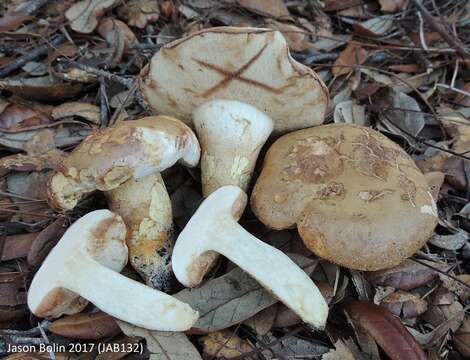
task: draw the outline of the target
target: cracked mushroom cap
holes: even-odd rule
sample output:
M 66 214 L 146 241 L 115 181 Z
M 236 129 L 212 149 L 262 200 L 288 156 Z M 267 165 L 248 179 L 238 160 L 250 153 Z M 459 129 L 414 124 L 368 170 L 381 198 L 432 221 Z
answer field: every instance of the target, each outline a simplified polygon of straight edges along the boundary
M 225 27 L 218 27 L 200 31 L 166 45 L 153 56 L 149 67 L 145 68 L 142 73 L 141 91 L 149 104 L 159 113 L 177 117 L 190 124 L 193 110 L 207 101 L 214 99 L 236 100 L 247 103 L 266 113 L 274 122 L 274 130 L 280 133 L 321 124 L 328 104 L 328 92 L 326 86 L 314 71 L 293 59 L 290 55 L 286 41 L 280 32 L 269 29 Z
M 190 128 L 179 120 L 166 116 L 152 116 L 133 121 L 123 122 L 114 127 L 97 130 L 80 144 L 73 151 L 60 165 L 57 172 L 50 179 L 48 185 L 48 196 L 50 205 L 59 209 L 73 209 L 79 200 L 85 195 L 95 190 L 108 191 L 116 188 L 131 178 L 138 179 L 150 174 L 161 171 L 173 165 L 178 161 L 187 166 L 196 166 L 199 160 L 200 152 L 198 140 Z
M 437 211 L 424 176 L 412 160 L 398 145 L 372 129 L 349 124 L 333 124 L 306 129 L 288 134 L 278 139 L 268 151 L 261 174 L 256 183 L 251 199 L 252 210 L 264 224 L 275 229 L 283 229 L 297 226 L 300 235 L 308 248 L 321 257 L 348 268 L 371 271 L 392 267 L 398 264 L 421 248 L 432 233 L 437 223 Z

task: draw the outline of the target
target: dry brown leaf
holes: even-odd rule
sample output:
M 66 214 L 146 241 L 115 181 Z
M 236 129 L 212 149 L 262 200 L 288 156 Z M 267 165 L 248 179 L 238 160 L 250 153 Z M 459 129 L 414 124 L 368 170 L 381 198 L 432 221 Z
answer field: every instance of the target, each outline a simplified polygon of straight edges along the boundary
M 423 360 L 427 359 L 425 354 L 417 342 L 400 321 L 400 319 L 392 314 L 387 310 L 374 304 L 362 301 L 354 301 L 346 306 L 346 310 L 353 321 L 355 325 L 359 326 L 372 336 L 377 343 L 391 359 L 398 360 Z
M 243 340 L 231 331 L 227 330 L 223 330 L 208 334 L 200 339 L 203 346 L 204 355 L 219 358 L 224 358 L 228 359 L 239 356 L 254 349 L 246 340 Z
M 274 20 L 267 20 L 266 24 L 268 28 L 271 28 L 282 32 L 287 41 L 289 48 L 294 51 L 303 51 L 313 47 L 313 44 L 310 39 L 309 33 L 305 30 L 301 28 L 291 24 L 281 22 Z
M 158 2 L 151 0 L 131 0 L 126 2 L 119 7 L 118 12 L 119 15 L 124 18 L 129 26 L 134 26 L 141 29 L 145 28 L 147 24 L 155 22 L 159 17 L 160 12 L 159 11 Z
M 424 265 L 419 264 L 411 260 L 407 259 L 397 266 L 389 269 L 382 270 L 371 272 L 365 272 L 366 279 L 374 285 L 387 286 L 403 290 L 410 290 L 426 284 L 434 279 L 438 275 L 437 272 Z
M 6 272 L 4 273 L 0 273 L 0 322 L 5 322 L 20 319 L 26 314 L 26 291 L 30 278 L 30 274 L 21 272 Z
M 403 318 L 411 318 L 416 317 L 423 313 L 427 310 L 428 305 L 426 301 L 415 295 L 404 291 L 397 291 L 387 296 L 382 300 L 381 305 L 387 309 L 392 313 Z
M 254 330 L 257 335 L 264 335 L 270 331 L 274 324 L 277 314 L 278 304 L 275 304 L 261 311 L 252 317 L 244 321 L 244 324 L 248 326 Z
M 79 339 L 96 340 L 114 336 L 120 333 L 121 331 L 114 318 L 107 314 L 102 312 L 98 312 L 94 313 L 80 313 L 73 315 L 64 316 L 63 318 L 54 321 L 48 326 L 48 330 L 55 334 L 75 339 Z
M 431 304 L 436 305 L 449 305 L 453 303 L 456 299 L 455 295 L 450 291 L 443 286 L 440 286 L 432 293 L 431 298 Z
M 60 217 L 41 231 L 38 235 L 36 239 L 30 249 L 28 255 L 27 260 L 31 267 L 35 268 L 40 266 L 45 258 L 53 247 L 55 246 L 65 232 L 68 224 L 68 220 L 64 217 Z
M 430 306 L 428 310 L 423 314 L 422 318 L 429 323 L 435 327 L 447 322 L 448 326 L 452 331 L 456 331 L 461 325 L 464 319 L 465 313 L 462 305 L 458 301 L 454 301 L 451 305 L 434 305 Z
M 391 13 L 395 13 L 404 10 L 408 5 L 409 1 L 407 0 L 379 0 L 380 5 L 383 12 Z
M 63 43 L 58 46 L 52 51 L 48 54 L 47 62 L 50 63 L 56 60 L 57 58 L 62 57 L 70 58 L 76 55 L 78 51 L 78 47 L 74 44 L 68 43 Z
M 0 253 L 0 261 L 5 261 L 19 258 L 27 256 L 30 249 L 32 245 L 37 237 L 38 233 L 26 233 L 28 234 L 23 234 L 6 236 L 5 240 Z
M 393 17 L 388 15 L 384 16 L 380 16 L 374 17 L 361 23 L 358 22 L 353 24 L 354 31 L 360 35 L 372 37 L 378 37 L 384 35 L 393 29 L 394 21 Z
M 118 4 L 120 0 L 82 0 L 76 3 L 75 3 L 66 11 L 65 16 L 70 22 L 71 29 L 81 33 L 91 33 L 97 27 L 99 18 L 104 15 L 107 10 Z
M 0 89 L 8 91 L 18 96 L 28 100 L 49 101 L 56 101 L 74 97 L 84 90 L 84 85 L 80 83 L 62 82 L 56 78 L 51 76 L 47 76 L 43 77 L 18 79 L 6 79 L 0 80 Z
M 327 354 L 323 355 L 322 360 L 355 360 L 359 358 L 359 350 L 352 340 L 338 340 L 334 343 L 335 349 L 330 350 Z
M 290 15 L 288 10 L 283 0 L 238 0 L 239 5 L 255 13 L 260 14 L 266 16 L 271 16 L 275 18 L 286 17 Z
M 461 355 L 467 358 L 470 358 L 470 317 L 467 317 L 461 327 L 457 331 L 453 340 L 455 346 Z
M 327 12 L 336 11 L 346 9 L 357 6 L 363 4 L 363 0 L 325 0 L 323 1 L 324 5 L 323 10 Z
M 0 32 L 14 31 L 15 30 L 26 22 L 34 18 L 30 15 L 26 13 L 16 12 L 11 12 L 13 13 L 8 13 L 4 15 L 4 16 L 0 18 Z
M 202 360 L 202 359 L 197 350 L 184 333 L 180 332 L 174 332 L 152 331 L 146 329 L 140 328 L 122 321 L 116 321 L 125 334 L 132 337 L 141 337 L 146 339 L 147 347 L 151 354 L 150 356 L 150 360 L 159 360 L 163 359 L 168 360 Z
M 239 268 L 235 269 L 220 277 L 208 281 L 200 287 L 193 289 L 185 289 L 174 295 L 178 299 L 188 304 L 194 309 L 199 311 L 200 317 L 191 330 L 194 333 L 206 333 L 224 329 L 247 319 L 264 309 L 279 301 L 275 298 L 255 280 Z M 318 262 L 303 256 L 291 253 L 290 257 L 295 262 L 308 274 L 312 273 Z
M 279 328 L 286 327 L 290 327 L 298 324 L 302 322 L 302 321 L 298 315 L 296 314 L 290 309 L 284 305 L 279 303 L 278 305 L 278 309 L 276 318 L 274 323 L 274 327 Z
M 427 242 L 442 249 L 451 250 L 457 250 L 461 248 L 468 242 L 469 238 L 469 234 L 463 230 L 458 230 L 455 234 L 447 235 L 442 235 L 434 234 Z
M 59 120 L 68 117 L 76 116 L 82 118 L 91 122 L 95 124 L 100 124 L 101 118 L 100 109 L 97 105 L 87 103 L 79 102 L 67 102 L 60 105 L 56 106 L 53 110 L 51 114 L 55 120 Z
M 8 106 L 1 112 L 0 117 L 0 129 L 11 130 L 16 130 L 44 124 L 52 123 L 48 113 L 51 111 L 46 107 L 36 107 L 38 108 L 29 107 L 17 104 L 13 104 Z
M 470 177 L 470 161 L 456 156 L 452 156 L 447 159 L 442 168 L 442 170 L 446 176 L 446 181 L 457 190 L 464 192 L 467 190 L 470 185 L 468 181 Z M 470 151 L 470 142 L 469 142 L 465 151 Z
M 117 66 L 120 62 L 125 51 L 133 44 L 138 41 L 130 28 L 123 22 L 119 20 L 112 18 L 106 18 L 101 20 L 97 29 L 97 31 L 107 42 L 113 50 L 111 57 L 111 66 Z
M 362 64 L 366 61 L 368 53 L 367 50 L 363 49 L 360 44 L 354 43 L 349 43 L 345 49 L 341 52 L 338 58 L 333 65 L 347 65 L 345 68 L 344 66 L 339 67 L 333 67 L 332 72 L 334 76 L 339 76 L 348 74 L 354 70 L 353 68 L 347 67 L 351 65 L 358 65 Z
M 394 71 L 401 73 L 411 73 L 413 74 L 418 72 L 419 70 L 419 66 L 416 64 L 400 64 L 396 65 L 390 65 L 388 68 L 389 70 Z

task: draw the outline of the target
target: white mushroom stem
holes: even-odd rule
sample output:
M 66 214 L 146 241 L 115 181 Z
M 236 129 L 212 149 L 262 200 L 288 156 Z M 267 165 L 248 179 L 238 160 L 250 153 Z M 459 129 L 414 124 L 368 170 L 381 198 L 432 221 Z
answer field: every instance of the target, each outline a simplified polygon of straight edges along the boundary
M 259 152 L 269 136 L 273 129 L 273 122 L 265 113 L 248 104 L 231 100 L 213 100 L 205 103 L 195 110 L 193 116 L 196 131 L 203 151 L 201 159 L 201 171 L 203 195 L 206 197 L 218 188 L 225 185 L 236 185 L 246 191 L 248 187 Z
M 81 296 L 90 301 L 103 311 L 117 318 L 151 330 L 174 331 L 183 331 L 189 329 L 198 318 L 198 313 L 188 305 L 162 292 L 153 289 L 119 274 L 127 261 L 127 249 L 124 242 L 126 230 L 121 218 L 107 210 L 98 210 L 85 215 L 71 226 L 50 253 L 35 276 L 28 291 L 28 306 L 35 315 L 42 317 L 57 317 Z
M 239 188 L 235 186 L 224 186 L 212 193 L 201 205 L 179 236 L 174 248 L 172 260 L 173 270 L 178 280 L 186 286 L 193 287 L 198 285 L 219 254 L 222 254 L 248 273 L 303 319 L 303 321 L 315 328 L 324 328 L 328 313 L 328 306 L 320 292 L 308 275 L 302 270 L 286 255 L 277 249 L 259 240 L 244 229 L 237 223 L 246 205 L 247 195 Z

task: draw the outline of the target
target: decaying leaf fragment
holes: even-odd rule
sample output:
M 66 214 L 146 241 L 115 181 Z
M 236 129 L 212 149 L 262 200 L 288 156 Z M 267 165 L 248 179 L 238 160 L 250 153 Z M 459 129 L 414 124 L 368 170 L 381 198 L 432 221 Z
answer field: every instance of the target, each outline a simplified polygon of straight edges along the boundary
M 96 105 L 88 103 L 80 102 L 65 102 L 55 107 L 52 112 L 52 117 L 56 120 L 63 119 L 63 118 L 76 116 L 84 119 L 96 124 L 100 124 L 100 108 Z
M 151 354 L 150 360 L 158 360 L 162 359 L 169 360 L 202 360 L 202 359 L 197 350 L 184 333 L 180 332 L 174 332 L 152 331 L 134 326 L 128 323 L 121 321 L 117 321 L 118 325 L 125 334 L 132 337 L 140 337 L 146 339 L 147 347 Z
M 238 0 L 239 5 L 253 12 L 266 16 L 270 16 L 276 18 L 281 17 L 285 17 L 290 15 L 288 10 L 283 0 Z
M 372 336 L 380 347 L 382 348 L 389 357 L 395 360 L 426 360 L 427 357 L 417 342 L 404 326 L 401 322 L 399 318 L 393 315 L 387 310 L 371 303 L 360 301 L 354 301 L 346 306 L 346 310 L 355 325 L 359 326 Z
M 382 301 L 381 305 L 387 309 L 394 314 L 403 318 L 412 318 L 418 316 L 426 311 L 428 306 L 426 300 L 425 300 L 414 294 L 402 291 L 397 291 L 385 297 Z
M 104 15 L 105 12 L 117 4 L 121 0 L 82 0 L 72 5 L 65 13 L 66 18 L 70 21 L 71 28 L 76 31 L 82 33 L 90 33 L 98 26 L 98 18 Z
M 129 26 L 134 26 L 138 28 L 143 29 L 149 23 L 155 22 L 159 17 L 159 9 L 158 2 L 153 0 L 130 0 L 121 5 L 118 10 L 118 14 L 124 18 Z
M 232 331 L 226 330 L 221 331 L 213 332 L 201 338 L 204 350 L 203 350 L 205 355 L 214 357 L 219 358 L 224 358 L 228 359 L 239 356 L 252 350 L 254 348 L 249 345 L 247 341 L 243 340 Z
M 121 331 L 114 318 L 107 314 L 102 312 L 97 312 L 95 313 L 80 313 L 72 315 L 68 315 L 60 319 L 53 322 L 48 326 L 48 330 L 55 334 L 76 339 L 100 339 L 116 335 Z
M 368 54 L 367 50 L 366 50 L 356 43 L 350 42 L 344 50 L 340 54 L 338 58 L 334 64 L 339 66 L 332 68 L 332 72 L 334 76 L 339 76 L 348 74 L 355 69 L 350 65 L 361 65 L 366 61 Z

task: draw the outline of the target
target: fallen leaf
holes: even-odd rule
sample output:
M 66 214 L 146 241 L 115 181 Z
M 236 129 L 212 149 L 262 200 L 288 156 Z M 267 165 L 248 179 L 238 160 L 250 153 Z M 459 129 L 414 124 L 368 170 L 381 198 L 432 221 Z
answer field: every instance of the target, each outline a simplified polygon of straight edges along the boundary
M 155 22 L 159 17 L 160 12 L 159 11 L 158 2 L 151 0 L 131 0 L 126 2 L 119 7 L 118 12 L 119 15 L 124 18 L 129 26 L 134 26 L 138 28 L 143 29 L 147 26 L 147 24 Z
M 423 319 L 428 322 L 435 327 L 437 327 L 444 323 L 446 323 L 451 330 L 455 332 L 461 325 L 464 319 L 465 313 L 463 306 L 457 301 L 455 301 L 449 305 L 432 305 L 422 316 Z
M 147 347 L 151 354 L 150 356 L 150 360 L 159 360 L 163 359 L 168 360 L 202 360 L 202 359 L 197 350 L 184 333 L 180 332 L 172 332 L 152 331 L 134 326 L 128 323 L 121 321 L 117 321 L 118 325 L 125 334 L 132 337 L 141 337 L 146 339 Z
M 8 13 L 4 15 L 4 16 L 0 18 L 0 32 L 14 31 L 15 30 L 26 22 L 34 18 L 34 17 L 26 13 L 16 12 L 11 12 L 13 13 Z
M 349 339 L 344 341 L 340 339 L 334 343 L 335 349 L 330 350 L 329 352 L 323 355 L 322 360 L 354 360 L 359 359 L 359 350 L 352 340 Z
M 356 6 L 361 5 L 363 4 L 363 0 L 324 0 L 323 2 L 324 4 L 323 11 L 329 12 L 341 10 Z
M 28 256 L 27 255 L 32 245 L 37 237 L 38 233 L 28 233 L 26 234 L 10 235 L 5 237 L 0 253 L 0 261 L 6 261 Z
M 305 30 L 301 28 L 294 25 L 268 19 L 266 23 L 266 27 L 274 29 L 279 31 L 283 34 L 287 41 L 289 48 L 293 51 L 303 51 L 312 48 L 313 44 L 310 39 L 309 33 Z
M 277 314 L 278 304 L 275 304 L 263 310 L 256 314 L 252 317 L 244 321 L 244 324 L 248 326 L 254 330 L 257 335 L 264 335 L 268 333 L 272 328 L 274 324 Z
M 270 343 L 275 343 L 270 348 L 264 351 L 263 355 L 274 360 L 275 359 L 283 358 L 290 359 L 307 359 L 318 358 L 329 351 L 328 347 L 315 341 L 307 341 L 309 340 L 293 336 L 286 338 L 282 340 L 268 334 L 262 339 Z M 268 355 L 274 354 L 274 358 Z
M 74 339 L 79 339 L 96 340 L 114 336 L 120 333 L 121 331 L 115 319 L 106 313 L 100 312 L 94 313 L 81 313 L 65 316 L 60 319 L 54 321 L 48 326 L 48 330 L 57 335 L 68 337 Z
M 366 279 L 374 285 L 387 286 L 403 290 L 410 290 L 419 287 L 432 281 L 438 274 L 437 272 L 424 265 L 418 263 L 408 259 L 406 259 L 399 265 L 389 269 L 379 270 L 380 271 L 365 272 Z
M 470 317 L 467 317 L 461 327 L 459 328 L 454 337 L 453 341 L 456 348 L 461 355 L 467 358 L 470 358 Z
M 447 277 L 443 282 L 443 286 L 447 289 L 455 294 L 465 303 L 470 297 L 470 289 L 461 283 L 451 278 Z M 455 277 L 470 286 L 470 274 L 462 274 Z
M 63 217 L 60 217 L 45 228 L 39 233 L 36 239 L 32 245 L 29 251 L 27 258 L 28 263 L 31 267 L 36 268 L 40 266 L 50 251 L 57 243 L 65 232 L 67 228 L 68 222 L 67 218 Z
M 367 119 L 364 106 L 355 104 L 352 100 L 349 100 L 338 103 L 335 107 L 334 114 L 334 123 L 348 123 L 366 126 L 368 122 Z
M 440 248 L 448 250 L 457 250 L 461 248 L 468 242 L 470 238 L 468 233 L 464 230 L 460 230 L 454 234 L 448 235 L 441 235 L 435 234 L 427 241 L 431 244 Z
M 47 107 L 38 107 L 37 109 L 17 104 L 13 104 L 8 106 L 1 112 L 0 117 L 0 129 L 11 130 L 17 130 L 23 128 L 45 124 L 51 123 L 51 119 L 48 115 L 48 111 Z
M 381 113 L 381 124 L 383 124 L 389 132 L 396 134 L 406 139 L 412 146 L 415 142 L 412 136 L 417 136 L 425 126 L 425 122 L 423 114 L 417 102 L 413 97 L 401 92 L 390 90 L 385 100 L 390 104 L 391 109 L 387 109 L 385 113 Z M 403 132 L 406 131 L 409 135 Z
M 348 74 L 355 70 L 348 66 L 355 65 L 361 65 L 366 61 L 368 54 L 367 50 L 363 49 L 360 44 L 354 43 L 349 43 L 345 49 L 341 52 L 338 58 L 333 65 L 346 65 L 346 66 L 336 67 L 332 67 L 332 72 L 334 76 L 339 76 Z
M 73 4 L 65 13 L 66 18 L 70 21 L 70 25 L 73 30 L 80 33 L 91 33 L 98 26 L 98 19 L 104 15 L 107 10 L 118 4 L 120 0 L 82 0 Z
M 395 13 L 404 10 L 408 5 L 409 1 L 407 0 L 379 0 L 380 5 L 383 12 L 391 13 Z
M 289 327 L 296 325 L 302 322 L 301 318 L 290 309 L 284 305 L 279 303 L 278 305 L 277 303 L 278 308 L 277 315 L 274 323 L 274 327 L 278 328 Z
M 392 314 L 387 310 L 374 304 L 362 301 L 354 301 L 345 306 L 347 312 L 355 325 L 359 326 L 372 336 L 378 344 L 391 359 L 398 360 L 410 360 L 419 359 L 425 360 L 427 357 L 417 342 L 400 321 L 400 319 Z
M 238 0 L 239 5 L 255 13 L 260 14 L 266 16 L 271 16 L 275 18 L 286 17 L 290 15 L 288 10 L 283 0 Z
M 211 332 L 224 329 L 247 319 L 264 309 L 279 301 L 275 298 L 255 280 L 240 268 L 235 269 L 220 277 L 208 281 L 198 288 L 190 289 L 185 289 L 174 295 L 178 299 L 188 304 L 194 309 L 199 311 L 200 317 L 191 330 L 193 333 L 202 333 Z M 308 274 L 312 273 L 317 264 L 319 262 L 293 253 L 290 257 Z
M 53 110 L 51 114 L 54 119 L 58 120 L 62 119 L 66 117 L 71 117 L 76 116 L 82 118 L 91 122 L 95 124 L 100 124 L 101 119 L 100 116 L 100 109 L 97 105 L 87 103 L 79 102 L 67 102 L 60 105 L 56 106 Z
M 456 297 L 453 293 L 443 286 L 440 286 L 432 293 L 431 298 L 431 304 L 436 305 L 449 305 L 453 303 L 456 299 Z
M 8 307 L 12 310 L 16 309 L 19 306 L 23 307 L 26 303 L 26 289 L 28 284 L 30 280 L 30 274 L 25 272 L 4 272 L 0 274 L 0 307 Z
M 378 37 L 386 34 L 392 30 L 394 24 L 394 20 L 392 16 L 387 15 L 385 16 L 380 16 L 374 17 L 361 23 L 357 22 L 353 24 L 354 31 L 360 35 L 374 37 Z
M 55 77 L 49 76 L 41 77 L 19 79 L 6 79 L 0 80 L 0 89 L 8 91 L 18 96 L 28 100 L 49 101 L 56 101 L 69 98 L 76 96 L 84 90 L 84 85 L 80 83 L 64 82 L 61 81 Z
M 445 174 L 446 178 L 446 182 L 452 186 L 459 191 L 466 192 L 469 186 L 470 168 L 470 161 L 456 156 L 450 156 L 445 162 L 442 167 L 442 170 Z M 470 143 L 468 143 L 469 148 L 470 147 Z
M 204 335 L 200 340 L 203 346 L 204 355 L 216 358 L 224 358 L 228 359 L 242 355 L 252 350 L 253 347 L 245 340 L 243 340 L 231 331 L 223 330 Z
M 138 41 L 137 40 L 134 34 L 126 24 L 122 21 L 111 18 L 106 18 L 101 20 L 97 29 L 98 34 L 102 36 L 113 50 L 110 56 L 110 66 L 113 67 L 118 65 L 121 61 L 123 55 L 125 51 L 129 49 L 131 45 Z
M 388 310 L 392 313 L 403 318 L 411 318 L 416 317 L 420 315 L 426 311 L 428 306 L 426 300 L 424 300 L 414 294 L 403 291 L 396 291 L 383 299 L 380 305 Z

